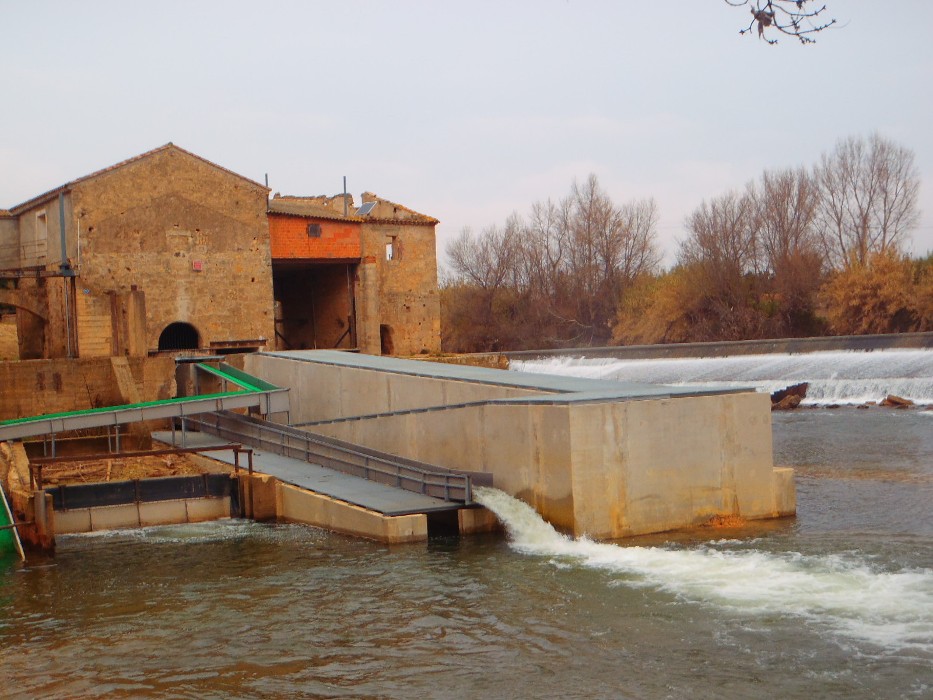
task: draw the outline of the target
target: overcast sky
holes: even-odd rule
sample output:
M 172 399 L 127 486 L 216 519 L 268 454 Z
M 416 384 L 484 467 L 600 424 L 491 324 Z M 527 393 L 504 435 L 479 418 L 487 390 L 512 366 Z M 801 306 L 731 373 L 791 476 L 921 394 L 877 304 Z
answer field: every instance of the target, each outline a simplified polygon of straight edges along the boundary
M 738 34 L 749 14 L 717 0 L 480 0 L 283 2 L 168 0 L 56 2 L 0 0 L 0 82 L 4 95 L 0 116 L 0 208 L 9 207 L 65 182 L 170 141 L 259 182 L 268 173 L 271 188 L 284 194 L 336 194 L 345 174 L 352 194 L 368 190 L 440 219 L 438 251 L 465 226 L 478 231 L 516 211 L 525 215 L 534 201 L 564 197 L 573 182 L 594 173 L 615 202 L 654 196 L 660 209 L 659 238 L 668 262 L 673 261 L 685 216 L 703 200 L 742 186 L 766 169 L 813 164 L 842 137 L 876 132 L 913 150 L 922 177 L 920 226 L 913 234 L 912 253 L 933 251 L 933 2 L 929 0 L 824 0 L 843 27 L 818 36 L 817 45 L 804 47 L 785 37 L 776 47 Z

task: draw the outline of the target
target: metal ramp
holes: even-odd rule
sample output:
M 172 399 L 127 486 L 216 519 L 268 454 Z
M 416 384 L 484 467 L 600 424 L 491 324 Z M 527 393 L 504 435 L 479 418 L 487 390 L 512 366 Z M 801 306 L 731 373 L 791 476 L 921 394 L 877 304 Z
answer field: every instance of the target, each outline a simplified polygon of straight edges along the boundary
M 395 515 L 456 509 L 473 505 L 472 489 L 475 485 L 492 486 L 492 474 L 455 470 L 401 457 L 288 426 L 228 412 L 216 412 L 195 418 L 185 418 L 180 436 L 182 444 L 205 444 L 206 436 L 252 446 L 258 470 L 292 484 L 388 515 Z M 191 432 L 190 427 L 196 427 L 201 432 Z M 232 453 L 224 461 L 233 461 Z
M 111 427 L 134 422 L 172 418 L 180 418 L 218 410 L 255 409 L 264 414 L 288 411 L 288 390 L 277 387 L 222 363 L 218 368 L 199 362 L 197 369 L 217 377 L 223 382 L 223 392 L 91 409 L 50 414 L 0 421 L 0 442 L 44 435 L 52 435 L 52 455 L 55 450 L 54 435 L 61 432 L 98 427 Z M 236 390 L 228 390 L 231 383 Z

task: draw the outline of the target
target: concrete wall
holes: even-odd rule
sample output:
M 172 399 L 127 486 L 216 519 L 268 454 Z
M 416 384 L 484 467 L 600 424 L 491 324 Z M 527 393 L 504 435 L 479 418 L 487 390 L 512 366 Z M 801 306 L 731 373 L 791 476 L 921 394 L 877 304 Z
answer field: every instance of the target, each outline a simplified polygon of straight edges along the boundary
M 54 530 L 56 535 L 88 532 L 106 530 L 210 521 L 230 517 L 230 497 L 216 498 L 184 499 L 90 508 L 82 508 L 54 511 Z
M 386 516 L 283 483 L 276 483 L 276 497 L 278 518 L 287 522 L 305 523 L 334 531 L 375 540 L 389 544 L 396 544 L 423 541 L 427 539 L 428 533 L 427 515 L 421 514 L 394 516 Z
M 394 454 L 454 468 L 493 473 L 495 486 L 533 505 L 550 523 L 576 534 L 610 539 L 697 525 L 722 514 L 756 520 L 795 513 L 793 474 L 772 468 L 770 397 L 752 392 L 669 398 L 589 402 L 563 401 L 556 395 L 549 403 L 528 403 L 519 398 L 536 392 L 524 389 L 258 356 L 247 357 L 247 371 L 291 390 L 293 421 L 356 416 L 430 406 L 451 406 L 459 402 L 514 397 L 516 401 L 378 416 L 313 425 L 313 431 Z
M 511 398 L 534 395 L 541 392 L 515 387 L 486 385 L 473 382 L 445 380 L 427 377 L 375 372 L 363 369 L 343 367 L 340 371 L 322 363 L 303 363 L 261 354 L 251 354 L 244 357 L 244 371 L 262 377 L 277 386 L 289 387 L 290 419 L 291 424 L 436 406 L 444 406 L 496 398 Z

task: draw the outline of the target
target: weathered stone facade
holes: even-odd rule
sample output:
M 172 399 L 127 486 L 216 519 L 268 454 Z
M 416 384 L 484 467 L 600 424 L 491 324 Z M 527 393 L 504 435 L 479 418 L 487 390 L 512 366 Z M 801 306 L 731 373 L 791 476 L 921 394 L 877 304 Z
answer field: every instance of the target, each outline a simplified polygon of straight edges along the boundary
M 47 312 L 39 322 L 26 313 L 20 327 L 21 357 L 97 356 L 121 353 L 137 355 L 160 349 L 161 334 L 172 324 L 187 324 L 198 348 L 267 347 L 273 338 L 270 251 L 266 214 L 267 188 L 170 144 L 80 179 L 10 210 L 16 221 L 15 245 L 6 245 L 3 267 L 37 271 L 36 277 L 19 279 L 20 296 L 31 296 Z M 74 272 L 74 277 L 39 277 L 56 271 L 62 262 L 59 211 L 64 211 L 66 253 L 63 260 Z M 143 339 L 136 331 L 143 323 Z
M 367 192 L 363 194 L 363 205 L 358 211 L 350 197 L 275 197 L 270 201 L 269 214 L 274 279 L 276 291 L 278 348 L 282 349 L 357 348 L 364 353 L 408 355 L 440 352 L 440 330 L 435 241 L 436 220 Z
M 163 350 L 193 349 L 210 350 L 335 347 L 378 353 L 410 355 L 440 351 L 435 237 L 436 220 L 366 192 L 359 212 L 345 197 L 268 197 L 268 188 L 169 144 L 66 184 L 0 214 L 0 278 L 17 282 L 0 301 L 16 305 L 20 358 L 136 356 Z

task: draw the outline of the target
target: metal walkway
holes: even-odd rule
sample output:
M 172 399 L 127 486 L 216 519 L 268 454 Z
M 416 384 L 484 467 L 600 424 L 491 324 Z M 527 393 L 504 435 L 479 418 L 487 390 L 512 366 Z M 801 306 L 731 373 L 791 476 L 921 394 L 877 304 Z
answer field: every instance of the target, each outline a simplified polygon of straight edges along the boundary
M 140 421 L 184 417 L 215 411 L 248 408 L 256 408 L 263 414 L 289 411 L 288 390 L 277 387 L 222 363 L 219 369 L 199 362 L 197 369 L 220 378 L 224 385 L 224 392 L 84 410 L 50 414 L 0 421 L 0 441 L 10 440 L 88 428 L 116 426 Z M 237 390 L 226 390 L 231 383 Z
M 388 516 L 394 516 L 455 510 L 464 507 L 465 503 L 417 493 L 345 473 L 294 457 L 289 457 L 263 449 L 253 448 L 253 466 L 256 471 L 273 476 L 283 482 Z M 153 439 L 170 444 L 184 440 L 188 447 L 202 447 L 229 442 L 224 439 L 206 432 L 181 432 L 160 431 L 152 433 Z M 211 458 L 233 465 L 236 459 L 233 450 L 212 452 Z M 244 467 L 242 454 L 239 459 L 239 466 Z

